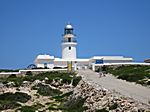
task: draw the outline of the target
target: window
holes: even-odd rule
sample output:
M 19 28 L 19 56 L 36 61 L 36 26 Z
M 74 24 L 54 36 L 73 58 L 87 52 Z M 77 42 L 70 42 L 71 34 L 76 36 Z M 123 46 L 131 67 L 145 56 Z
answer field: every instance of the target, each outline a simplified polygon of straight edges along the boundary
M 68 42 L 71 42 L 71 38 L 68 38 Z
M 44 63 L 44 68 L 47 69 L 47 63 Z
M 69 50 L 71 50 L 71 47 L 69 45 Z

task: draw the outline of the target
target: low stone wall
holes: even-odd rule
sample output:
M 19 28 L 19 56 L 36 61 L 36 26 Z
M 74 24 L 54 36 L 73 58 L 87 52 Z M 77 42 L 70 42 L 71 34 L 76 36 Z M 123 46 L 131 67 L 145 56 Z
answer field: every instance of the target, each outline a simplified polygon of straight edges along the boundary
M 59 71 L 59 72 L 63 71 L 67 71 L 67 69 L 32 69 L 30 70 L 19 70 L 19 72 L 6 72 L 0 73 L 0 78 L 6 78 L 12 75 L 15 75 L 17 77 L 21 77 L 25 76 L 27 72 L 30 72 L 34 75 L 41 73 L 49 72 L 54 71 Z
M 20 73 L 25 75 L 27 72 L 32 72 L 33 76 L 34 75 L 41 73 L 49 72 L 54 71 L 67 71 L 67 69 L 32 69 L 30 70 L 19 70 Z

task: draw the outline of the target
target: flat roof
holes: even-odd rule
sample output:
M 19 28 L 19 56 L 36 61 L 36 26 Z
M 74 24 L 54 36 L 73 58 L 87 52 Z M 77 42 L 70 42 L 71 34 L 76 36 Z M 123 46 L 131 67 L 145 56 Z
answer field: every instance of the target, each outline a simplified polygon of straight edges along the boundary
M 93 60 L 91 59 L 97 59 L 110 60 L 133 60 L 133 58 L 129 58 L 121 56 L 94 56 L 89 59 Z
M 65 61 L 63 62 L 70 61 L 75 61 L 82 62 L 89 61 L 89 59 L 85 58 L 86 59 L 82 58 L 84 59 L 80 58 L 70 60 L 59 58 L 55 58 L 54 61 L 63 61 L 61 62 Z
M 126 62 L 122 63 L 108 63 L 98 64 L 94 64 L 99 66 L 100 64 L 100 66 L 105 65 L 149 65 L 150 67 L 150 63 L 146 63 L 134 62 Z

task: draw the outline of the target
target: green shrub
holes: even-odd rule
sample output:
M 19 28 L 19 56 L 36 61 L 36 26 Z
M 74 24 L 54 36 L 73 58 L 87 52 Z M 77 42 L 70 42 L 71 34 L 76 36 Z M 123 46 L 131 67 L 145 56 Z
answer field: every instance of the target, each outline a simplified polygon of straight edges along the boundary
M 118 77 L 118 78 L 132 82 L 137 82 L 139 80 L 143 79 L 145 77 L 143 75 L 135 73 L 129 73 L 127 74 L 120 74 Z
M 111 110 L 113 110 L 117 108 L 119 106 L 117 105 L 119 104 L 115 103 L 108 108 Z
M 64 105 L 64 111 L 67 112 L 65 111 L 70 112 L 82 112 L 86 110 L 88 108 L 84 107 L 83 108 L 84 103 L 86 99 L 87 98 L 78 97 L 77 99 L 73 98 L 70 100 L 65 104 Z
M 12 74 L 7 78 L 16 78 L 16 74 Z
M 9 82 L 14 82 L 16 87 L 22 86 L 21 85 L 23 81 L 21 77 L 10 76 L 10 77 L 2 79 L 1 78 L 1 82 L 5 84 Z
M 39 109 L 45 106 L 41 105 L 43 104 L 38 103 L 37 104 L 30 106 L 23 106 L 15 111 L 17 112 L 19 110 L 22 112 L 34 112 Z
M 31 71 L 27 71 L 26 74 L 26 75 L 31 76 L 33 75 Z
M 98 109 L 94 111 L 96 112 L 110 112 L 108 111 L 104 108 L 102 109 Z
M 56 72 L 51 72 L 41 73 L 33 76 L 33 74 L 32 76 L 30 71 L 30 74 L 28 71 L 27 73 L 28 75 L 24 77 L 19 77 L 11 76 L 7 78 L 0 78 L 0 82 L 4 83 L 5 84 L 11 81 L 12 81 L 14 82 L 16 87 L 22 86 L 20 85 L 24 82 L 22 81 L 27 81 L 32 82 L 36 80 L 40 80 L 41 81 L 45 79 L 46 76 L 48 79 L 49 79 L 47 83 L 51 82 L 53 79 L 60 80 L 58 79 L 62 79 L 62 83 L 69 83 L 67 84 L 71 83 L 71 79 L 72 80 L 74 75 L 76 74 L 74 73 L 60 72 L 54 71 Z
M 61 101 L 59 102 L 66 101 L 67 101 L 67 98 L 74 93 L 72 92 L 74 91 L 70 91 L 70 92 L 65 93 L 61 95 L 56 96 L 52 97 L 57 101 Z
M 146 82 L 140 81 L 146 78 L 150 79 L 150 66 L 138 65 L 124 65 L 122 66 L 118 66 L 120 67 L 114 66 L 109 67 L 107 72 L 108 72 L 116 76 L 121 79 L 132 82 L 141 83 L 139 84 L 143 84 Z
M 17 112 L 19 110 L 22 112 L 35 112 L 37 109 L 33 106 L 24 106 L 20 108 L 15 112 Z
M 20 104 L 16 103 L 18 102 L 12 101 L 6 101 L 0 100 L 0 110 L 12 109 L 16 108 L 20 106 Z
M 75 86 L 77 86 L 79 82 L 82 78 L 83 77 L 80 76 L 76 77 L 73 81 L 73 86 L 77 87 Z
M 41 84 L 39 84 L 38 83 L 37 88 L 35 88 L 37 87 L 33 88 L 38 90 L 37 93 L 41 94 L 39 95 L 48 96 L 56 96 L 62 94 L 62 92 L 56 89 L 52 89 L 50 86 Z
M 27 95 L 29 94 L 18 92 L 14 93 L 15 94 L 11 93 L 5 93 L 0 95 L 0 110 L 9 109 L 15 108 L 19 106 L 21 105 L 17 103 L 19 102 L 24 103 L 28 101 L 30 98 L 31 100 L 31 96 Z
M 19 72 L 19 70 L 15 70 L 7 69 L 0 69 L 0 72 Z
M 28 101 L 30 98 L 31 100 L 31 96 L 25 93 L 20 92 L 12 93 L 8 93 L 10 92 L 2 94 L 0 96 L 0 100 L 3 101 L 14 101 L 24 103 Z

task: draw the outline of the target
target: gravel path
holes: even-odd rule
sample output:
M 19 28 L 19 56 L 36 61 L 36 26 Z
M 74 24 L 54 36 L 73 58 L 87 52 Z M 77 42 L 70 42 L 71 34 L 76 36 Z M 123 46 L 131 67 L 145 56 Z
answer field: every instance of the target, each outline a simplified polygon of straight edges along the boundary
M 144 87 L 140 85 L 124 81 L 125 80 L 116 79 L 114 76 L 110 75 L 106 75 L 106 77 L 103 77 L 99 78 L 99 74 L 90 70 L 80 70 L 79 69 L 78 74 L 84 78 L 82 79 L 88 82 L 97 87 L 103 87 L 112 91 L 118 92 L 123 95 L 127 97 L 133 98 L 134 99 L 140 102 L 148 105 L 149 107 L 150 105 L 150 103 L 147 102 L 150 102 L 150 88 Z

